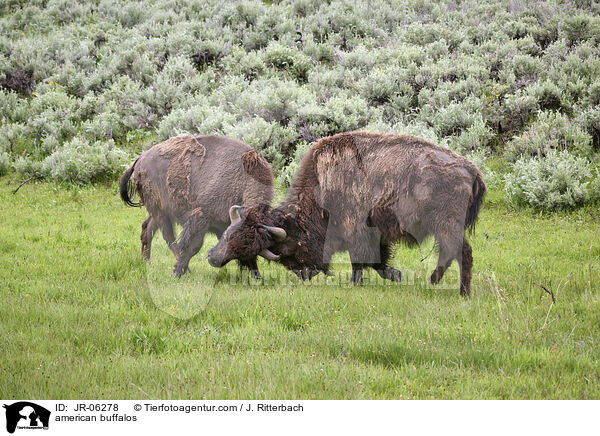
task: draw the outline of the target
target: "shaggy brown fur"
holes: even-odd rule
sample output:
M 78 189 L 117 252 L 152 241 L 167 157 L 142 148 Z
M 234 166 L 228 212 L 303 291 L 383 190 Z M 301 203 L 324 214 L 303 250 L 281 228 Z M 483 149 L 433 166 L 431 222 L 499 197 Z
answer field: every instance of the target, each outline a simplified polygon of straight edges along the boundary
M 255 150 L 254 149 L 247 152 L 242 156 L 242 160 L 245 171 L 256 180 L 266 185 L 273 183 L 273 176 L 271 168 L 266 159 Z
M 159 153 L 163 158 L 169 160 L 166 182 L 170 197 L 174 199 L 177 204 L 176 208 L 186 208 L 190 203 L 192 196 L 190 179 L 192 167 L 192 162 L 196 167 L 201 166 L 207 150 L 202 146 L 195 137 L 180 137 L 176 137 L 157 145 Z
M 465 229 L 474 226 L 485 192 L 485 185 L 480 171 L 460 155 L 415 137 L 367 132 L 348 132 L 321 139 L 312 145 L 304 157 L 297 174 L 284 202 L 274 210 L 256 208 L 245 211 L 245 216 L 252 218 L 230 227 L 209 254 L 210 263 L 218 266 L 233 258 L 246 258 L 266 248 L 280 257 L 278 261 L 307 279 L 320 271 L 327 272 L 332 255 L 338 251 L 348 250 L 353 266 L 353 282 L 361 283 L 363 267 L 372 267 L 384 278 L 400 280 L 401 272 L 387 265 L 391 252 L 391 245 L 399 240 L 413 245 L 432 235 L 439 246 L 438 266 L 431 278 L 432 283 L 438 283 L 453 259 L 457 259 L 461 268 L 461 294 L 470 294 L 472 258 L 470 246 L 464 236 Z M 287 240 L 279 242 L 265 236 L 263 225 L 282 228 L 287 232 Z
M 151 243 L 156 230 L 160 229 L 168 245 L 177 258 L 174 274 L 178 276 L 187 271 L 189 260 L 201 249 L 205 233 L 210 232 L 220 236 L 229 224 L 229 208 L 236 203 L 249 207 L 270 203 L 272 196 L 273 176 L 271 167 L 265 159 L 248 145 L 235 139 L 213 136 L 177 136 L 157 145 L 143 153 L 133 165 L 123 173 L 121 180 L 121 196 L 126 203 L 132 206 L 144 205 L 150 214 L 142 225 L 141 241 L 143 256 L 148 259 L 151 252 Z M 250 268 L 254 276 L 259 277 L 255 256 L 241 262 L 241 266 Z M 129 187 L 129 181 L 132 175 L 141 203 L 131 202 L 132 193 Z M 179 222 L 183 227 L 179 240 L 176 240 L 173 225 Z

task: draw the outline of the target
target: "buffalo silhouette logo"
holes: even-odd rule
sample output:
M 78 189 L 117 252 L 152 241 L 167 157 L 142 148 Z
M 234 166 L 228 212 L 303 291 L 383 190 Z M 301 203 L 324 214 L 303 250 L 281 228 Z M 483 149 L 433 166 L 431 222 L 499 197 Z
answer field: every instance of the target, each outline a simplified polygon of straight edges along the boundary
M 14 403 L 11 405 L 2 405 L 6 410 L 6 426 L 8 433 L 13 433 L 17 427 L 22 428 L 34 429 L 39 428 L 47 429 L 49 425 L 50 411 L 34 403 L 22 401 Z

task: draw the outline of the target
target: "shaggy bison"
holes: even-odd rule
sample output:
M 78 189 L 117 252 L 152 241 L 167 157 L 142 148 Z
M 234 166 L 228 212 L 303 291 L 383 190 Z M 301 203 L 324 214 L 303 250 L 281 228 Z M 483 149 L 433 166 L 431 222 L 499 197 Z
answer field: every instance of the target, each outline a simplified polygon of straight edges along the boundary
M 352 264 L 352 283 L 361 284 L 363 267 L 373 267 L 383 278 L 398 281 L 403 277 L 400 271 L 388 265 L 392 244 L 399 241 L 415 245 L 431 234 L 439 246 L 438 264 L 431 277 L 431 283 L 438 283 L 453 260 L 458 259 L 461 274 L 460 293 L 470 295 L 472 250 L 464 235 L 465 230 L 474 226 L 486 189 L 481 173 L 474 165 L 454 152 L 415 137 L 355 131 L 324 138 L 312 144 L 305 156 L 283 203 L 273 210 L 266 203 L 252 207 L 233 206 L 230 211 L 232 223 L 208 255 L 209 264 L 218 267 L 233 259 L 245 260 L 254 258 L 259 252 L 269 259 L 278 261 L 305 280 L 321 272 L 328 273 L 331 256 L 338 251 L 348 250 Z
M 149 215 L 142 225 L 141 239 L 142 253 L 146 259 L 150 258 L 152 240 L 156 230 L 160 229 L 165 240 L 177 259 L 173 274 L 179 276 L 187 272 L 190 259 L 201 249 L 205 233 L 211 232 L 220 237 L 229 224 L 230 217 L 228 212 L 231 205 L 241 204 L 248 208 L 271 203 L 273 188 L 273 172 L 267 161 L 249 145 L 239 140 L 215 136 L 179 136 L 167 140 L 144 152 L 121 176 L 120 191 L 123 201 L 130 206 L 145 206 Z M 254 277 L 260 277 L 255 255 L 239 260 L 240 267 L 249 268 Z M 179 222 L 183 227 L 179 240 L 176 241 L 173 225 Z M 139 193 L 140 203 L 133 203 L 131 199 L 134 189 Z M 129 183 L 132 175 L 134 183 Z

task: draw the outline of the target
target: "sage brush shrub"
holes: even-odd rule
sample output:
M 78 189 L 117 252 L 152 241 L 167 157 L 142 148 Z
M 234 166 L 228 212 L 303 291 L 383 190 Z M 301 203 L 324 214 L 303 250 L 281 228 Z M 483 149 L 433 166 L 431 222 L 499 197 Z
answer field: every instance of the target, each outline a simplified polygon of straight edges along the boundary
M 236 122 L 236 117 L 224 111 L 217 107 L 213 107 L 201 105 L 197 105 L 187 109 L 178 109 L 173 111 L 161 121 L 158 127 L 158 134 L 163 140 L 173 136 L 177 136 L 183 134 L 211 134 L 222 135 L 231 124 Z
M 87 183 L 112 177 L 122 172 L 129 160 L 127 153 L 115 147 L 112 141 L 88 144 L 79 138 L 75 138 L 65 144 L 42 162 L 40 172 L 42 176 L 49 177 L 60 181 L 82 183 Z
M 260 151 L 263 156 L 270 161 L 272 166 L 275 171 L 279 171 L 283 166 L 284 162 L 284 156 L 291 154 L 291 148 L 296 138 L 296 132 L 288 127 L 284 127 L 275 122 L 268 122 L 258 116 L 251 120 L 243 120 L 242 122 L 233 124 L 226 127 L 224 133 L 228 136 L 240 139 L 244 141 Z
M 536 208 L 550 211 L 583 205 L 589 197 L 588 185 L 592 175 L 590 165 L 586 159 L 572 155 L 567 150 L 559 151 L 551 150 L 544 156 L 538 156 L 531 158 L 525 156 L 514 163 L 512 172 L 505 177 L 505 188 L 509 202 L 519 206 L 526 205 Z
M 487 157 L 484 151 L 480 150 L 466 154 L 467 159 L 471 162 L 478 167 L 484 176 L 484 179 L 488 187 L 495 187 L 499 185 L 501 181 L 501 177 L 494 171 L 489 168 L 487 164 Z
M 593 181 L 590 184 L 589 190 L 590 194 L 590 200 L 596 203 L 600 203 L 600 169 L 596 167 L 596 169 Z
M 592 138 L 594 148 L 597 152 L 600 148 L 600 105 L 595 107 L 591 108 L 584 109 L 579 111 L 576 119 L 575 124 L 582 127 Z
M 452 139 L 451 141 L 456 149 L 461 153 L 474 152 L 488 150 L 490 149 L 489 143 L 494 140 L 495 136 L 493 130 L 484 121 L 481 117 L 476 117 L 470 127 L 462 132 L 458 137 Z
M 10 166 L 10 161 L 9 156 L 6 152 L 1 152 L 0 155 L 0 176 L 5 175 L 8 170 Z
M 588 157 L 591 153 L 591 146 L 592 140 L 591 136 L 580 127 L 576 125 L 565 115 L 557 112 L 549 111 L 540 112 L 537 118 L 527 130 L 508 143 L 505 152 L 505 157 L 509 160 L 513 162 L 523 156 L 545 155 L 554 150 L 567 150 L 572 153 Z
M 411 0 L 377 2 L 358 0 L 354 2 L 301 0 L 223 2 L 214 0 L 182 0 L 177 8 L 168 0 L 34 1 L 11 0 L 0 5 L 0 148 L 17 170 L 64 179 L 63 173 L 75 174 L 74 180 L 93 179 L 80 171 L 48 171 L 50 155 L 61 163 L 78 140 L 95 149 L 114 140 L 114 149 L 138 152 L 130 134 L 164 139 L 181 133 L 224 134 L 245 139 L 263 152 L 275 168 L 288 168 L 304 145 L 321 137 L 353 129 L 371 129 L 415 134 L 465 153 L 502 154 L 513 163 L 521 157 L 561 149 L 593 159 L 600 147 L 600 51 L 600 22 L 598 4 L 585 0 L 555 4 L 549 0 L 498 2 L 419 2 Z
M 305 82 L 308 77 L 308 71 L 312 68 L 312 63 L 310 59 L 300 51 L 294 48 L 287 47 L 278 42 L 274 42 L 267 47 L 264 53 L 264 63 L 268 66 L 282 71 L 299 82 Z
M 361 90 L 362 94 L 371 105 L 378 106 L 390 101 L 398 88 L 396 81 L 397 79 L 397 75 L 395 70 L 387 71 L 378 69 L 373 71 L 359 82 L 358 86 Z

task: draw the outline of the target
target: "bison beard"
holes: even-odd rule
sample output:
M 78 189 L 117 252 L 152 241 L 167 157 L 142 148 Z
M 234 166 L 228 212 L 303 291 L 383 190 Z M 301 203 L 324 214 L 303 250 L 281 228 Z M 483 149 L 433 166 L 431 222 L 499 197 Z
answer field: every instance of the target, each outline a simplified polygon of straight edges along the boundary
M 303 159 L 297 174 L 284 202 L 274 210 L 264 205 L 248 208 L 232 207 L 232 223 L 209 254 L 209 262 L 214 266 L 221 266 L 233 259 L 243 259 L 260 254 L 281 263 L 306 280 L 321 272 L 328 273 L 331 258 L 335 252 L 348 250 L 352 264 L 352 282 L 362 284 L 362 270 L 366 267 L 374 268 L 382 278 L 397 281 L 403 279 L 400 271 L 388 265 L 393 244 L 400 241 L 412 245 L 420 243 L 429 236 L 434 236 L 439 249 L 438 264 L 431 277 L 431 283 L 438 283 L 454 259 L 459 262 L 461 274 L 460 293 L 470 295 L 472 250 L 464 235 L 466 229 L 474 227 L 486 190 L 482 175 L 476 167 L 458 154 L 415 137 L 367 132 L 347 132 L 322 139 L 313 144 Z

